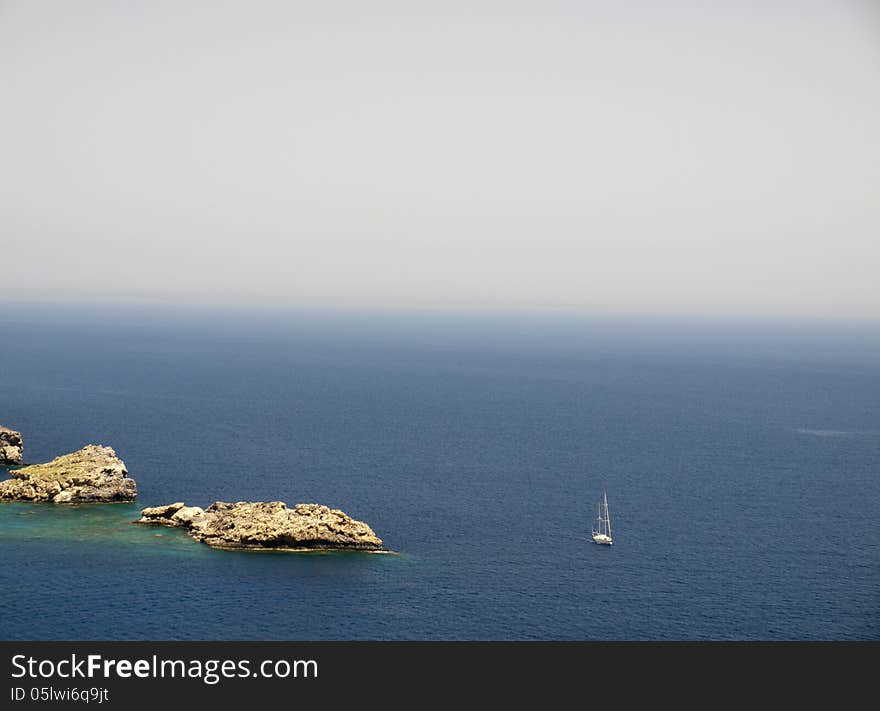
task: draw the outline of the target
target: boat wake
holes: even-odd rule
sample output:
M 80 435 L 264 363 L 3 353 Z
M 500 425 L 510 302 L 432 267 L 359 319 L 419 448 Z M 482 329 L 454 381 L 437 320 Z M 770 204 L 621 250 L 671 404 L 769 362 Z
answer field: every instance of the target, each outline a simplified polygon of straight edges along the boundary
M 849 431 L 836 430 L 816 429 L 798 428 L 794 431 L 800 434 L 804 434 L 821 437 L 838 438 L 848 438 L 869 435 L 869 432 Z

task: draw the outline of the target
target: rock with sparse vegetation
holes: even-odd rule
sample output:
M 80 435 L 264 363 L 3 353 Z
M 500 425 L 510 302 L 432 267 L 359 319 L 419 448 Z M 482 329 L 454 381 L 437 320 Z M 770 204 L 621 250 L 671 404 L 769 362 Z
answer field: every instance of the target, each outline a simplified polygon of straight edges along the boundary
M 65 503 L 102 503 L 135 501 L 137 494 L 136 482 L 130 477 L 124 463 L 110 446 L 89 445 L 78 451 L 58 457 L 48 463 L 32 465 L 10 470 L 11 479 L 0 482 L 0 501 L 19 501 Z
M 335 549 L 383 551 L 382 541 L 367 524 L 353 519 L 342 511 L 318 504 L 297 504 L 292 510 L 282 501 L 270 502 L 215 502 L 206 509 L 185 506 L 182 502 L 144 509 L 137 523 L 178 527 L 184 528 L 192 538 L 215 548 L 262 550 L 298 550 Z

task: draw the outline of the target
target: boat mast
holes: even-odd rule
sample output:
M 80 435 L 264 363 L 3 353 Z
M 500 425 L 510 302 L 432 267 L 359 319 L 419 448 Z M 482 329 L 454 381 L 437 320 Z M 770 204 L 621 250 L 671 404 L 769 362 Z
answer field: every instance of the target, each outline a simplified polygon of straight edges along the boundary
M 606 531 L 606 535 L 611 536 L 610 516 L 608 510 L 607 497 L 607 493 L 603 492 L 604 499 L 605 517 Z

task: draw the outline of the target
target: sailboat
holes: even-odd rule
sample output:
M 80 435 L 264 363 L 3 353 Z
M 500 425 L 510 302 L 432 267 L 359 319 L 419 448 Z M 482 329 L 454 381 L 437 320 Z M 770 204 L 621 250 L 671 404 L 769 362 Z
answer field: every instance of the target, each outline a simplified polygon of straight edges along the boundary
M 603 501 L 598 504 L 599 512 L 592 533 L 592 539 L 595 543 L 603 545 L 612 545 L 611 526 L 607 498 L 607 493 L 603 492 Z

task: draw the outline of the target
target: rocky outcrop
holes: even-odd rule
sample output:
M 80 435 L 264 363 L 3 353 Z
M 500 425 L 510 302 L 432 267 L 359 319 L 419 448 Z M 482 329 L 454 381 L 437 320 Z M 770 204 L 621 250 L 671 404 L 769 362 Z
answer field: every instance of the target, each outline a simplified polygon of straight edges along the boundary
M 216 502 L 206 509 L 185 506 L 182 502 L 142 510 L 141 519 L 136 523 L 180 527 L 186 529 L 191 537 L 215 548 L 234 549 L 267 549 L 290 550 L 341 549 L 382 551 L 382 541 L 367 524 L 353 519 L 340 510 L 317 504 L 297 504 L 292 510 L 283 502 L 240 502 L 236 503 Z
M 98 445 L 89 445 L 78 451 L 61 456 L 47 463 L 32 465 L 8 471 L 12 479 L 0 482 L 0 501 L 25 501 L 63 503 L 118 502 L 134 501 L 137 495 L 136 482 L 129 477 L 125 465 L 112 448 Z
M 22 456 L 23 444 L 21 435 L 19 432 L 0 426 L 0 465 L 13 465 L 22 463 Z
M 204 514 L 204 510 L 199 507 L 187 507 L 182 501 L 168 505 L 148 508 L 141 510 L 141 519 L 135 523 L 142 523 L 175 527 L 190 528 L 195 517 Z

